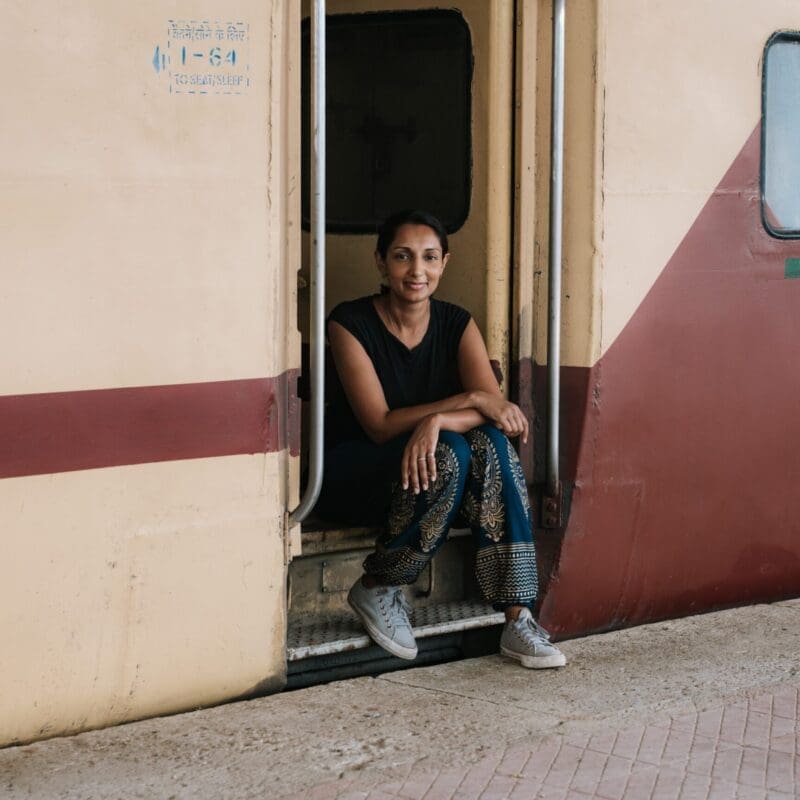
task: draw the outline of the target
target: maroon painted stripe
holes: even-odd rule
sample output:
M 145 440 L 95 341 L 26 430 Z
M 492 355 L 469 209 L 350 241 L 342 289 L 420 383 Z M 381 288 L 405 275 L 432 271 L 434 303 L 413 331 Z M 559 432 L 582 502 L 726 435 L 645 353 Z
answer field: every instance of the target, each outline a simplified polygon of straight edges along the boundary
M 294 455 L 298 449 L 298 407 L 295 390 L 297 371 L 291 370 L 277 377 L 201 383 L 5 396 L 0 396 L 0 478 L 5 478 L 162 461 L 278 451 L 288 446 Z

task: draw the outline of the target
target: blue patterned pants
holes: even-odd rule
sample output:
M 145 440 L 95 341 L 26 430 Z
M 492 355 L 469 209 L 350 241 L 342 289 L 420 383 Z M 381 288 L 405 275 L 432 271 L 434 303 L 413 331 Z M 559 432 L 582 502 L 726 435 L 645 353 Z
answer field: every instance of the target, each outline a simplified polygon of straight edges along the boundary
M 514 605 L 532 606 L 539 588 L 527 490 L 519 459 L 506 435 L 488 423 L 462 434 L 441 431 L 436 451 L 437 479 L 418 495 L 403 489 L 399 481 L 400 463 L 407 435 L 380 446 L 369 442 L 345 442 L 328 453 L 322 494 L 318 508 L 324 515 L 357 525 L 381 520 L 386 526 L 376 543 L 376 550 L 365 559 L 364 571 L 384 585 L 412 584 L 445 540 L 451 526 L 470 526 L 476 543 L 476 578 L 486 600 L 499 609 Z M 353 495 L 354 486 L 361 496 L 356 500 Z

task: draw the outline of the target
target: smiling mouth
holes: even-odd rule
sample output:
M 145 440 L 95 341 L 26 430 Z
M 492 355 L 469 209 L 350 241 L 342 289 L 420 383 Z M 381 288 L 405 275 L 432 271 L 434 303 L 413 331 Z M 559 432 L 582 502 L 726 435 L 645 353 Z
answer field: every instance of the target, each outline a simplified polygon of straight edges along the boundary
M 423 288 L 428 285 L 427 284 L 426 282 L 417 282 L 409 281 L 405 284 L 411 288 Z

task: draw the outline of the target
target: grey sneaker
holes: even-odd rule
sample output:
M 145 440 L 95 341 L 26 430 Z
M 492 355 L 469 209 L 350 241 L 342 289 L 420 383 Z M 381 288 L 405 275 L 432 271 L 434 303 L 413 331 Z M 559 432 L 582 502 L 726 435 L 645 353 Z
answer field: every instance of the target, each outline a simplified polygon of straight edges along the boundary
M 546 668 L 563 667 L 566 663 L 566 656 L 549 641 L 549 633 L 535 621 L 529 609 L 523 608 L 517 620 L 506 622 L 501 638 L 500 647 L 501 653 L 506 656 L 520 661 L 524 667 L 537 669 Z
M 370 636 L 376 643 L 393 655 L 406 660 L 416 659 L 417 647 L 408 616 L 411 610 L 401 588 L 396 586 L 378 586 L 370 589 L 364 588 L 360 577 L 349 591 L 348 603 L 359 617 Z

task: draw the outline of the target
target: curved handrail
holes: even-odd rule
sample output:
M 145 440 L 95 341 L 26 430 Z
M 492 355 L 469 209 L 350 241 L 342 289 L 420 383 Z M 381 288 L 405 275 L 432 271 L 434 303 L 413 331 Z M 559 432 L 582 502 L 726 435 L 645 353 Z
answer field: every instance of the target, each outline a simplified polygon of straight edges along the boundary
M 324 339 L 325 313 L 325 274 L 326 130 L 326 50 L 325 45 L 326 17 L 325 0 L 314 0 L 311 23 L 311 72 L 312 76 L 311 143 L 311 212 L 310 216 L 311 244 L 310 296 L 310 370 L 311 404 L 309 478 L 303 498 L 297 508 L 290 513 L 289 525 L 296 525 L 302 522 L 316 504 L 321 488 L 324 463 L 324 396 L 325 374 Z

